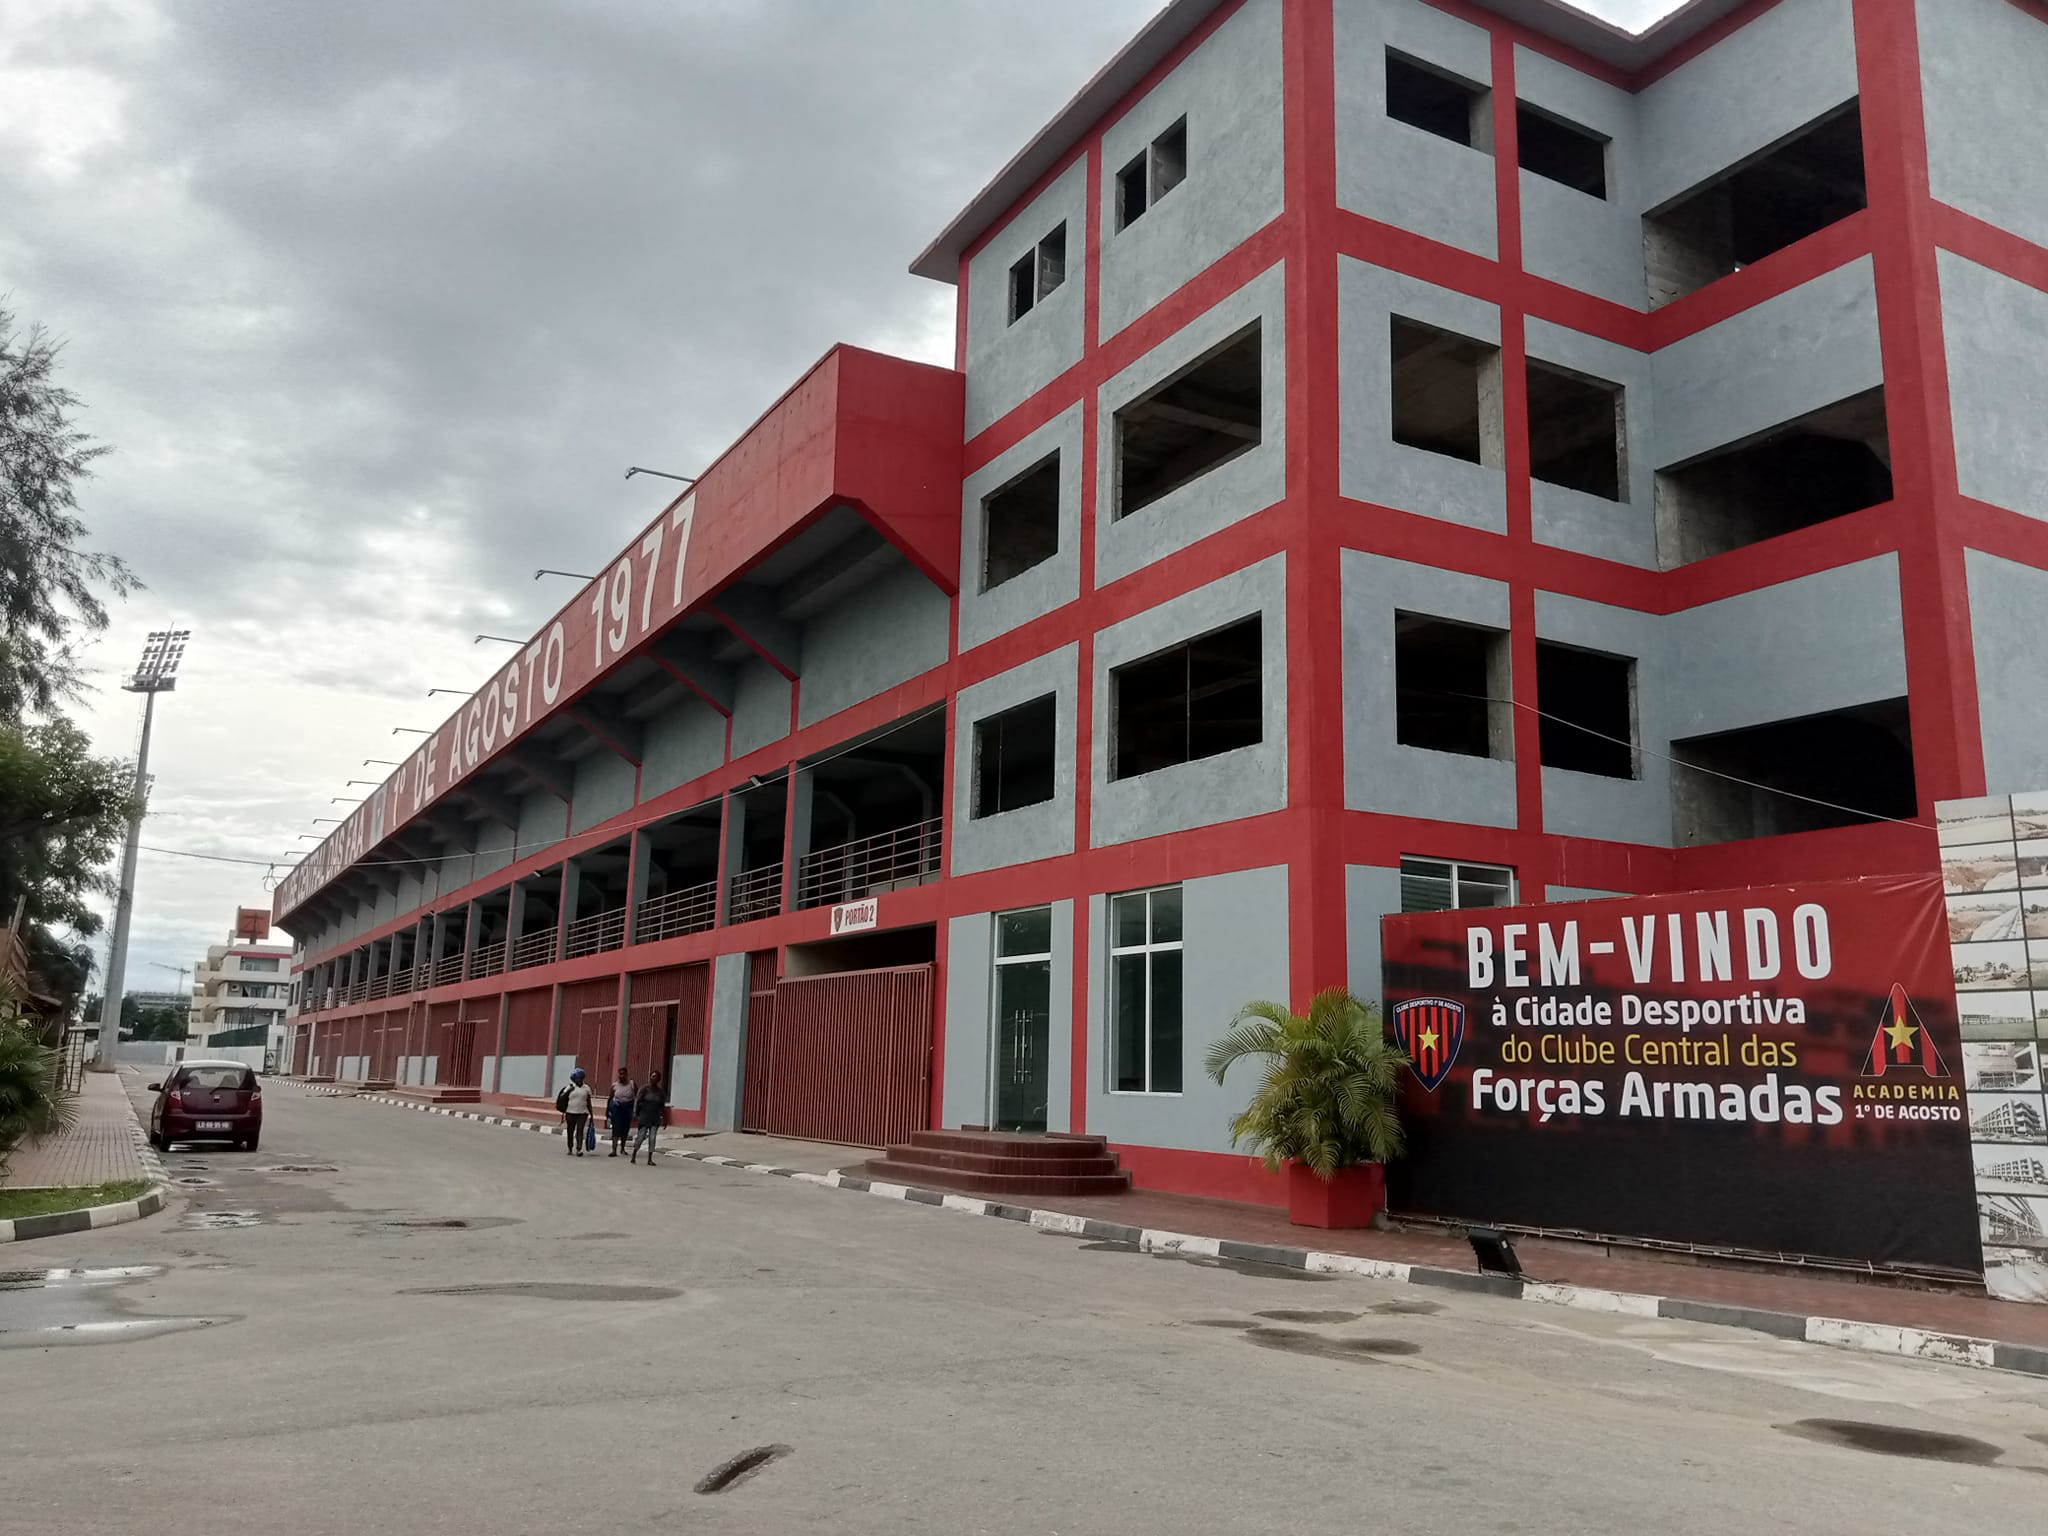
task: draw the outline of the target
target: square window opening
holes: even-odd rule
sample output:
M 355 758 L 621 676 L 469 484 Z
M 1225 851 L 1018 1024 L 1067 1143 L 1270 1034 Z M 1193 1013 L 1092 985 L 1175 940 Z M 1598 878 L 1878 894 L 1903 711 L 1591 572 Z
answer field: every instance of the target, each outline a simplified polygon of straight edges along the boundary
M 1262 440 L 1263 380 L 1262 329 L 1256 322 L 1116 413 L 1117 492 L 1116 517 L 1126 517 L 1258 446 Z
M 1141 152 L 1117 172 L 1116 179 L 1116 227 L 1119 232 L 1126 228 L 1147 210 L 1147 152 Z
M 1669 567 L 1712 556 L 1884 503 L 1894 496 L 1883 386 L 1879 386 L 1657 474 L 1656 517 L 1661 564 Z
M 1039 565 L 1059 551 L 1060 454 L 1056 451 L 982 500 L 983 527 L 983 566 L 981 590 L 985 593 Z
M 1539 640 L 1537 644 L 1537 701 L 1539 712 L 1539 753 L 1542 766 L 1622 779 L 1634 779 L 1639 773 L 1635 723 L 1635 663 L 1632 659 Z
M 1412 613 L 1395 614 L 1396 739 L 1400 745 L 1467 756 L 1511 760 L 1513 737 L 1508 671 L 1509 649 L 1506 632 Z
M 1111 671 L 1112 744 L 1110 779 L 1122 780 L 1260 743 L 1263 738 L 1261 617 L 1252 617 Z
M 1386 55 L 1386 91 L 1388 117 L 1463 146 L 1491 153 L 1490 91 L 1389 49 Z
M 1047 694 L 976 722 L 974 816 L 978 819 L 1050 801 L 1054 796 L 1057 704 L 1055 695 Z
M 1613 501 L 1626 501 L 1625 437 L 1623 430 L 1624 397 L 1622 388 L 1530 359 L 1526 366 L 1527 398 L 1532 478 Z
M 1014 324 L 1031 310 L 1038 296 L 1035 258 L 1034 254 L 1028 254 L 1011 267 L 1009 274 L 1008 322 Z
M 1400 862 L 1402 913 L 1512 906 L 1516 900 L 1516 874 L 1513 868 L 1441 859 L 1403 856 Z
M 1396 315 L 1391 318 L 1392 436 L 1395 443 L 1478 464 L 1504 464 L 1504 437 L 1499 407 L 1499 348 Z
M 1643 218 L 1644 252 L 1652 308 L 1671 302 L 1783 249 L 1863 209 L 1867 203 L 1859 104 L 1853 101 L 1808 124 L 1782 142 Z
M 1188 162 L 1187 125 L 1184 116 L 1161 134 L 1151 146 L 1152 172 L 1150 201 L 1154 204 L 1186 179 Z
M 1918 812 L 1907 700 L 1896 699 L 1672 743 L 1674 838 L 1681 847 L 1863 824 L 1885 816 L 1910 821 Z
M 1037 274 L 1036 297 L 1041 300 L 1047 297 L 1063 283 L 1066 269 L 1066 223 L 1062 223 L 1040 241 L 1037 251 Z
M 1606 163 L 1608 139 L 1518 101 L 1516 111 L 1519 168 L 1604 201 L 1607 195 Z

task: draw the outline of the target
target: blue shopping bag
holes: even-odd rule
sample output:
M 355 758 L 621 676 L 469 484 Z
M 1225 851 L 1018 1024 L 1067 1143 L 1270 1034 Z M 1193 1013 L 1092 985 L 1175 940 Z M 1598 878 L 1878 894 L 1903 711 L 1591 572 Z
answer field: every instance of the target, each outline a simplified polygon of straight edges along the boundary
M 586 1134 L 586 1150 L 594 1151 L 598 1143 L 597 1133 L 595 1127 L 595 1115 L 587 1117 Z

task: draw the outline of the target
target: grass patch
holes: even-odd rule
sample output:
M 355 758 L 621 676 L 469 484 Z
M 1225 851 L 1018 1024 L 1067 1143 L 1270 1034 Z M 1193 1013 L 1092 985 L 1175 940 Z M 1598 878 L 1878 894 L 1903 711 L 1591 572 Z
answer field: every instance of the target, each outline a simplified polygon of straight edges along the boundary
M 88 1186 L 74 1186 L 25 1190 L 0 1189 L 0 1221 L 47 1214 L 136 1199 L 153 1187 L 148 1180 L 124 1180 Z

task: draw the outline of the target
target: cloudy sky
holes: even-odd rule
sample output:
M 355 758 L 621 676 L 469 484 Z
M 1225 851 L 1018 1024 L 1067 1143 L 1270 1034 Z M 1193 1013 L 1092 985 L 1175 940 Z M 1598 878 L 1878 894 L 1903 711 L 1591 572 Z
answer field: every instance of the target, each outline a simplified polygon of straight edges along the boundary
M 668 500 L 663 480 L 621 478 L 629 463 L 693 473 L 835 341 L 950 362 L 953 291 L 906 275 L 907 260 L 1157 7 L 1157 0 L 1038 0 L 1027 34 L 1013 5 L 955 0 L 6 0 L 0 22 L 0 296 L 67 340 L 63 380 L 87 402 L 83 425 L 115 448 L 81 498 L 94 545 L 122 554 L 146 583 L 92 654 L 101 688 L 79 712 L 106 752 L 133 752 L 138 700 L 112 686 L 150 628 L 194 630 L 179 688 L 159 709 L 148 846 L 281 862 L 374 759 L 403 756 L 393 725 L 434 726 L 454 701 L 425 690 L 479 685 L 504 654 L 469 638 L 480 629 L 524 636 L 571 595 L 567 583 L 530 579 L 535 565 L 593 570 Z M 141 865 L 128 987 L 177 987 L 172 970 L 224 936 L 237 904 L 269 904 L 261 869 L 146 852 Z M 1656 0 L 1615 0 L 1586 7 L 1633 27 L 1670 8 Z

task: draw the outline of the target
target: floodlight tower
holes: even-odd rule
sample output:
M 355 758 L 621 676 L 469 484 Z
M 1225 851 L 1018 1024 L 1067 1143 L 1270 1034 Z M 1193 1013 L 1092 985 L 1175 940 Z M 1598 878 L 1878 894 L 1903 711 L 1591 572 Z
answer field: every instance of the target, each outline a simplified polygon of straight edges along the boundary
M 134 806 L 128 827 L 113 922 L 101 1012 L 102 1018 L 95 1056 L 90 1065 L 95 1072 L 115 1069 L 128 940 L 139 848 L 149 784 L 148 763 L 155 695 L 174 690 L 176 673 L 191 631 L 187 630 L 150 632 L 134 675 L 122 685 L 125 691 L 142 693 L 145 703 L 136 768 Z

